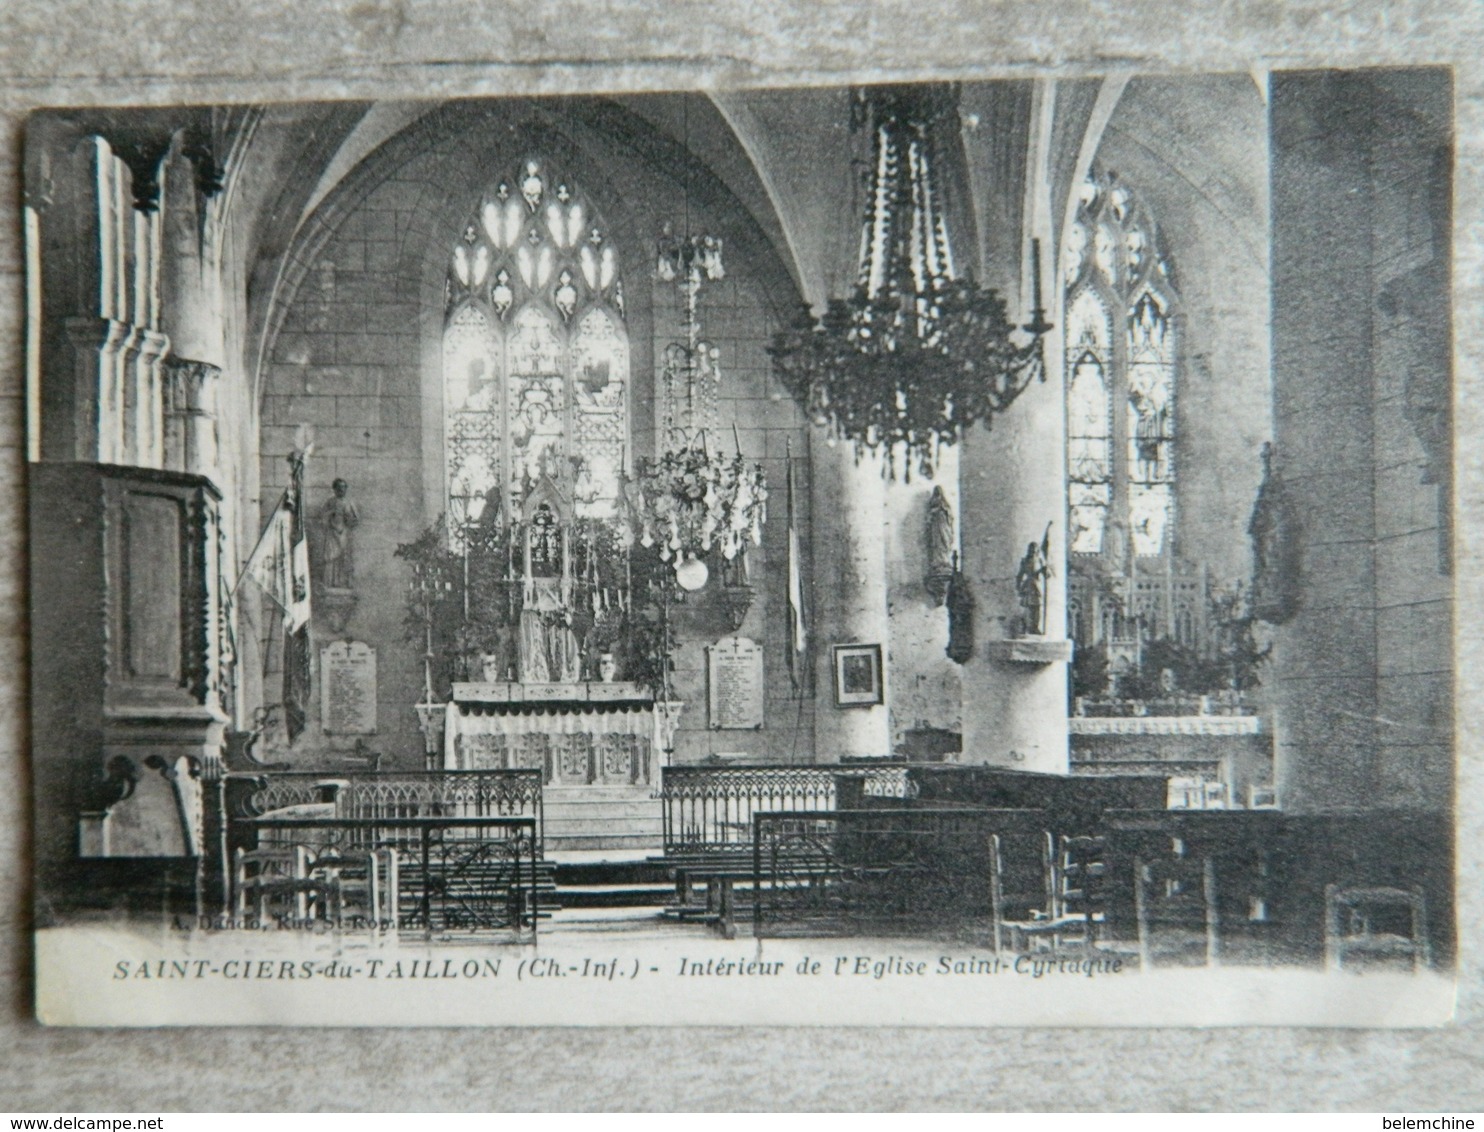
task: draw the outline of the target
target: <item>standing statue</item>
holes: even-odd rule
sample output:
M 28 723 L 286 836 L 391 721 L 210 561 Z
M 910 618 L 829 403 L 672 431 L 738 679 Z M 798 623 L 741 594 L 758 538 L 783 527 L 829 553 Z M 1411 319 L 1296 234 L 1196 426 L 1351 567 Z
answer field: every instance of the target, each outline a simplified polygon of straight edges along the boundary
M 338 477 L 332 484 L 333 495 L 323 506 L 321 512 L 325 534 L 322 558 L 322 580 L 328 588 L 349 589 L 353 587 L 354 575 L 354 531 L 360 522 L 356 504 L 348 499 L 348 482 Z
M 1050 566 L 1048 561 L 1050 524 L 1041 543 L 1030 542 L 1017 570 L 1015 584 L 1021 611 L 1022 633 L 1026 635 L 1042 635 L 1045 631 L 1044 619 L 1046 603 L 1045 586 L 1046 580 L 1050 575 Z
M 527 683 L 576 682 L 580 677 L 581 653 L 577 636 L 572 627 L 573 618 L 561 600 L 559 582 L 555 579 L 535 579 L 520 617 L 518 648 L 518 674 L 521 681 Z
M 925 583 L 936 604 L 941 605 L 945 601 L 950 582 L 955 572 L 955 534 L 953 509 L 941 486 L 935 486 L 929 502 L 926 537 L 928 562 Z
M 945 654 L 957 664 L 965 665 L 974 656 L 974 622 L 975 600 L 967 578 L 958 567 L 958 562 L 956 554 L 951 564 L 953 569 L 945 598 L 948 615 L 948 641 Z

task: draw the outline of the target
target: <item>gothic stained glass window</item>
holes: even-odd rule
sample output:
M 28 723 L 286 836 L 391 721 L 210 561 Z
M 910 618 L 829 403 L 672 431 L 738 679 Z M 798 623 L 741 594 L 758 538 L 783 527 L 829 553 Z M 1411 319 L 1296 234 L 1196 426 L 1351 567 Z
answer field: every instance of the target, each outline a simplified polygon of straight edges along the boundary
M 1107 514 L 1112 498 L 1112 436 L 1109 389 L 1107 375 L 1111 360 L 1109 316 L 1095 290 L 1083 288 L 1069 306 L 1067 315 L 1070 376 L 1068 390 L 1068 450 L 1070 549 L 1075 553 L 1097 553 L 1102 550 Z
M 452 525 L 457 526 L 479 521 L 492 491 L 498 488 L 501 476 L 502 431 L 497 410 L 499 403 L 499 379 L 495 369 L 498 359 L 488 317 L 473 306 L 462 306 L 449 322 L 444 337 L 444 362 L 445 446 L 448 471 L 449 514 Z
M 510 444 L 509 490 L 517 498 L 545 475 L 561 483 L 568 453 L 566 378 L 562 361 L 562 349 L 550 316 L 538 306 L 527 305 L 516 314 L 505 343 L 508 372 L 506 384 L 505 422 Z
M 1136 554 L 1157 556 L 1162 550 L 1173 507 L 1171 453 L 1173 438 L 1171 412 L 1174 387 L 1173 333 L 1166 307 L 1152 291 L 1143 291 L 1128 313 L 1127 448 L 1130 530 Z
M 581 320 L 572 341 L 573 413 L 575 450 L 581 453 L 582 465 L 578 468 L 575 495 L 578 513 L 604 518 L 613 516 L 616 500 L 616 491 L 626 454 L 627 438 L 626 404 L 629 367 L 627 342 L 612 315 L 600 309 L 593 309 Z
M 1078 211 L 1063 244 L 1063 280 L 1066 291 L 1066 330 L 1069 548 L 1073 554 L 1133 553 L 1142 557 L 1169 553 L 1175 520 L 1175 403 L 1178 359 L 1174 312 L 1178 304 L 1170 266 L 1161 249 L 1157 227 L 1140 197 L 1110 172 L 1094 171 L 1080 191 Z
M 624 318 L 618 253 L 608 242 L 597 213 L 573 183 L 536 156 L 520 162 L 479 201 L 449 254 L 443 356 L 446 484 L 451 537 L 458 545 L 470 523 L 510 522 L 535 483 L 548 478 L 574 499 L 577 514 L 601 519 L 613 515 L 628 454 L 630 354 Z

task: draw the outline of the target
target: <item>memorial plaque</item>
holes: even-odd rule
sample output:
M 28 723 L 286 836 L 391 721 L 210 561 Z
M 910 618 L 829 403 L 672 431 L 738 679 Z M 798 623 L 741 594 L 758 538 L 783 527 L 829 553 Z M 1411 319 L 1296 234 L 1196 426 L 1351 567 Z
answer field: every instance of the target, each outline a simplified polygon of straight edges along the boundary
M 363 641 L 338 641 L 321 650 L 322 696 L 322 726 L 325 734 L 348 735 L 374 734 L 377 729 L 377 687 L 376 650 Z
M 723 639 L 708 649 L 708 690 L 709 724 L 712 729 L 723 730 L 761 729 L 764 717 L 764 670 L 762 648 L 748 638 L 732 637 Z

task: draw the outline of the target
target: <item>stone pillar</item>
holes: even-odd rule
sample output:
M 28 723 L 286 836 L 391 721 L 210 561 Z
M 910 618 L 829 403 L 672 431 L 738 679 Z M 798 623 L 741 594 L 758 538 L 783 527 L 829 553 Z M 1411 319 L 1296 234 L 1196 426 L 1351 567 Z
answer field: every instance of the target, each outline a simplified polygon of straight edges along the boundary
M 157 468 L 164 467 L 164 448 L 165 376 L 163 363 L 170 346 L 169 338 L 156 330 L 147 328 L 139 332 L 136 353 L 129 379 L 131 403 L 126 422 L 128 462 L 136 466 Z
M 892 753 L 888 706 L 837 707 L 835 701 L 832 645 L 850 643 L 881 644 L 883 652 L 883 679 L 889 685 L 891 674 L 884 521 L 886 488 L 879 459 L 865 455 L 857 462 L 853 446 L 845 441 L 829 446 L 817 430 L 811 434 L 811 512 L 813 525 L 812 584 L 813 621 L 810 631 L 816 674 L 815 761 L 836 763 L 843 756 L 884 756 Z
M 954 517 L 954 548 L 962 516 L 958 490 L 958 448 L 946 446 L 939 454 L 932 480 L 914 474 L 910 484 L 900 478 L 885 489 L 884 540 L 887 553 L 887 604 L 890 633 L 888 664 L 892 677 L 888 703 L 894 747 L 909 742 L 916 751 L 939 750 L 938 744 L 949 735 L 961 736 L 961 697 L 960 666 L 948 658 L 949 614 L 945 604 L 947 577 L 936 578 L 930 586 L 928 518 L 932 493 L 940 487 Z
M 165 162 L 162 250 L 160 276 L 161 324 L 171 343 L 171 356 L 167 365 L 165 462 L 168 467 L 220 479 L 216 426 L 216 387 L 221 379 L 224 356 L 223 302 L 219 271 L 206 239 L 208 226 L 203 224 L 202 209 L 210 206 L 199 197 L 191 164 L 176 152 Z
M 204 362 L 171 356 L 165 361 L 164 448 L 164 467 L 211 477 L 217 476 L 217 443 L 215 401 L 215 387 L 222 374 L 220 367 Z
M 1065 407 L 1062 375 L 1061 314 L 1049 171 L 1055 84 L 1038 84 L 1032 99 L 1020 271 L 1012 273 L 992 263 L 985 277 L 1009 296 L 1011 310 L 1029 322 L 1032 286 L 1031 239 L 1040 239 L 1043 304 L 1056 328 L 1045 339 L 1046 381 L 1033 383 L 990 429 L 978 426 L 963 440 L 960 461 L 964 570 L 976 600 L 976 654 L 963 668 L 963 762 L 1062 774 L 1069 768 L 1067 685 L 1070 650 L 1065 628 Z M 1049 522 L 1051 575 L 1046 584 L 1044 635 L 1017 635 L 1020 607 L 1015 584 L 1017 569 L 1029 543 L 1040 543 Z
M 1297 539 L 1298 607 L 1275 632 L 1272 679 L 1275 738 L 1275 770 L 1281 806 L 1298 813 L 1374 806 L 1377 796 L 1377 647 L 1373 380 L 1372 211 L 1369 164 L 1374 108 L 1364 77 L 1312 72 L 1271 76 L 1270 92 L 1272 175 L 1272 324 L 1276 459 L 1295 518 L 1290 534 Z
M 1446 68 L 1395 71 L 1274 73 L 1270 81 L 1270 144 L 1272 156 L 1272 349 L 1276 458 L 1292 516 L 1286 558 L 1296 573 L 1295 606 L 1276 629 L 1270 676 L 1279 803 L 1291 813 L 1317 813 L 1417 807 L 1450 813 L 1453 772 L 1453 585 L 1438 543 L 1447 539 L 1446 502 L 1428 443 L 1449 437 L 1449 303 L 1453 92 Z

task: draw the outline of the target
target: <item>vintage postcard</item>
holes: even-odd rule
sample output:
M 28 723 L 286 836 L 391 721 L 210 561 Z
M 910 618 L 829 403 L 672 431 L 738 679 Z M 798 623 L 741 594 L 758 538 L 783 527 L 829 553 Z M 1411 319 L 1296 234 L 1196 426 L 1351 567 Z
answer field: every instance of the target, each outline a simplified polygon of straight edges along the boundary
M 1451 1019 L 1455 984 L 1452 307 L 1453 73 L 1444 66 L 1389 69 L 1055 76 L 786 89 L 36 111 L 26 128 L 24 185 L 38 1016 L 57 1025 L 837 1024 L 1426 1026 Z

